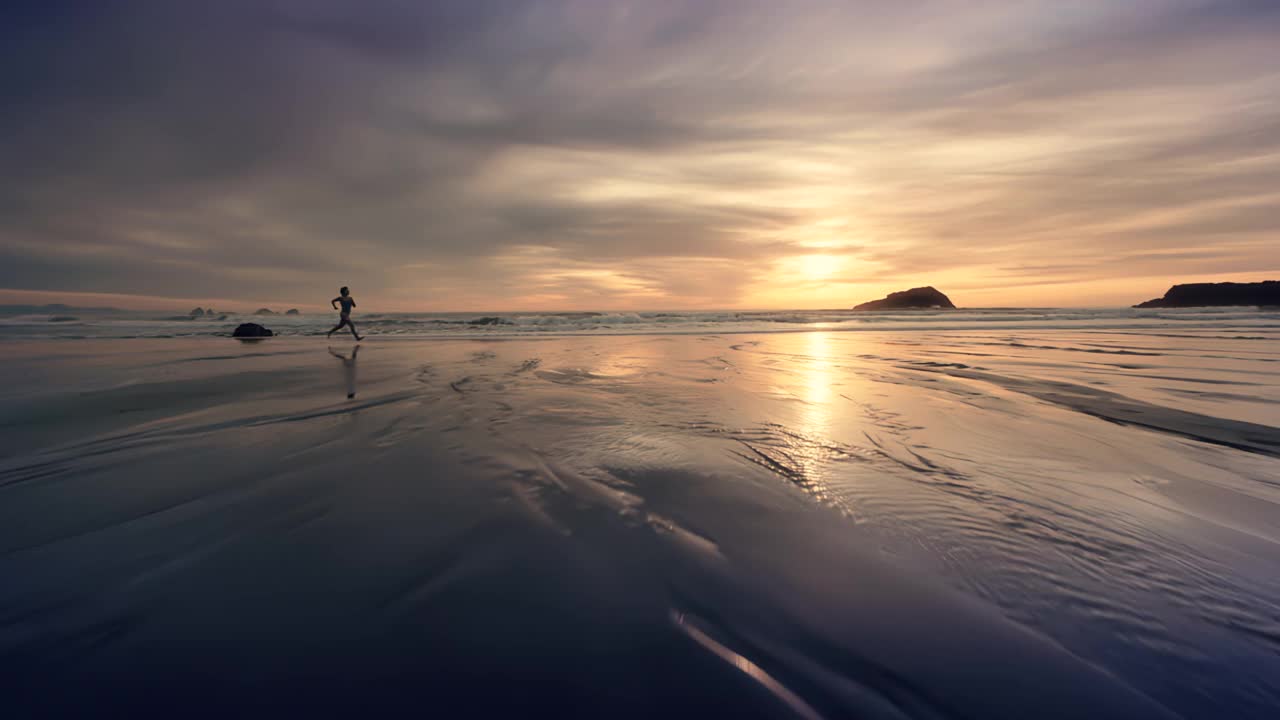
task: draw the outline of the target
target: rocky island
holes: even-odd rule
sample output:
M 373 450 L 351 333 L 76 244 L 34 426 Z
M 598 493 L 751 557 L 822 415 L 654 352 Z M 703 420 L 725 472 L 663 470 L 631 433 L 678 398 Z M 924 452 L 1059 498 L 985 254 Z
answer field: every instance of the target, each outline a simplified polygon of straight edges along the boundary
M 1179 308 L 1225 306 L 1263 306 L 1280 307 L 1280 281 L 1264 281 L 1251 283 L 1236 283 L 1232 282 L 1179 284 L 1170 288 L 1163 297 L 1147 301 L 1134 306 L 1136 308 Z
M 886 298 L 857 305 L 852 309 L 860 311 L 911 309 L 955 309 L 955 306 L 946 295 L 931 286 L 909 289 L 908 290 L 890 293 Z

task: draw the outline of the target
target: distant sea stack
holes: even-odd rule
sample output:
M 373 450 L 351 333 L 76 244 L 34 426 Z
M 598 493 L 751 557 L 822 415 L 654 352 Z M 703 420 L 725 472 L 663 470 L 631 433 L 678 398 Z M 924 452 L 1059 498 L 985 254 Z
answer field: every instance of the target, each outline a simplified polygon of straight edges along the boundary
M 1230 282 L 1181 284 L 1171 287 L 1162 298 L 1154 299 L 1132 306 L 1136 308 L 1179 308 L 1229 306 L 1263 306 L 1280 307 L 1280 281 L 1273 280 L 1250 283 L 1236 283 Z
M 852 309 L 860 311 L 911 309 L 955 309 L 955 306 L 946 295 L 930 286 L 890 293 L 886 298 L 857 305 Z
M 291 316 L 295 316 L 300 315 L 300 311 L 299 310 L 295 308 L 296 309 L 290 309 L 284 314 Z
M 278 314 L 267 308 L 260 308 L 252 314 L 260 316 L 269 315 L 273 315 Z
M 206 315 L 206 311 L 201 307 L 197 307 L 190 311 L 189 316 L 194 318 L 197 317 L 202 317 Z M 210 313 L 213 311 L 209 311 Z

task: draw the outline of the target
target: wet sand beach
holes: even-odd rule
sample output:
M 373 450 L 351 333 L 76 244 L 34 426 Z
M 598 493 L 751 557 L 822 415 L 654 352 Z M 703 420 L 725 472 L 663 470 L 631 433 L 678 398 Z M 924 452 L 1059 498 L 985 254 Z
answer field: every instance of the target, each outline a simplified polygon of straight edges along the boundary
M 510 713 L 594 717 L 682 716 L 930 718 L 1273 717 L 1280 691 L 1280 333 L 1162 327 L 524 337 L 374 339 L 360 347 L 302 335 L 243 345 L 228 338 L 6 340 L 9 382 L 0 393 L 0 710 L 9 717 L 155 712 L 189 715 Z

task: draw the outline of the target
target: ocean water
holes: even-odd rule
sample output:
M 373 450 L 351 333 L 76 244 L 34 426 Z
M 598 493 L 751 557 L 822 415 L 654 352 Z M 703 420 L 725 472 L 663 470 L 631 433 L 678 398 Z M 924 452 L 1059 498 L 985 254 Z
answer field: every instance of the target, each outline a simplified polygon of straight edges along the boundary
M 933 331 L 948 329 L 1048 329 L 1055 328 L 1155 330 L 1197 329 L 1220 330 L 1280 329 L 1280 311 L 1237 308 L 1150 310 L 1126 309 L 1001 308 L 940 311 L 860 312 L 849 310 L 609 312 L 517 313 L 490 312 L 462 313 L 354 313 L 353 318 L 361 332 L 400 337 L 501 337 L 525 335 L 762 333 L 822 330 L 827 332 L 904 330 Z M 240 322 L 259 322 L 281 335 L 322 335 L 336 323 L 336 313 L 261 316 L 231 313 L 198 318 L 159 312 L 66 309 L 54 311 L 0 306 L 0 339 L 169 338 L 229 335 Z
M 510 324 L 465 325 L 480 316 L 392 316 L 368 323 L 365 344 L 313 337 L 331 318 L 269 318 L 286 336 L 245 344 L 224 336 L 228 324 L 108 315 L 56 323 L 30 316 L 6 318 L 0 334 L 12 382 L 0 387 L 0 708 L 5 717 L 167 712 L 185 715 L 538 715 L 568 717 L 1151 718 L 1276 718 L 1280 704 L 1280 314 L 1234 308 L 1216 312 L 1010 310 L 925 314 L 775 313 L 500 316 Z

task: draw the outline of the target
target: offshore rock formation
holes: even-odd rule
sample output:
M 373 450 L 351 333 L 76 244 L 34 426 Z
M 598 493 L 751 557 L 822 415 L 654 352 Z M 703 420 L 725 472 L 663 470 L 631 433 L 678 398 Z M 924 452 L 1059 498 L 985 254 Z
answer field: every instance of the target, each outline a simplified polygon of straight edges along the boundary
M 1252 283 L 1236 283 L 1232 282 L 1183 284 L 1175 285 L 1168 290 L 1163 297 L 1147 301 L 1134 306 L 1136 308 L 1179 308 L 1221 306 L 1280 306 L 1280 281 L 1264 281 Z
M 863 303 L 854 307 L 853 310 L 885 310 L 908 309 L 932 309 L 936 308 L 955 309 L 955 306 L 946 295 L 931 286 L 927 286 L 898 292 L 891 293 L 884 299 Z
M 290 309 L 284 314 L 291 316 L 295 316 L 300 315 L 300 311 L 299 310 L 295 308 L 296 309 Z
M 275 334 L 269 329 L 255 323 L 245 323 L 238 326 L 233 332 L 232 336 L 236 338 L 245 339 L 259 339 L 273 336 Z

